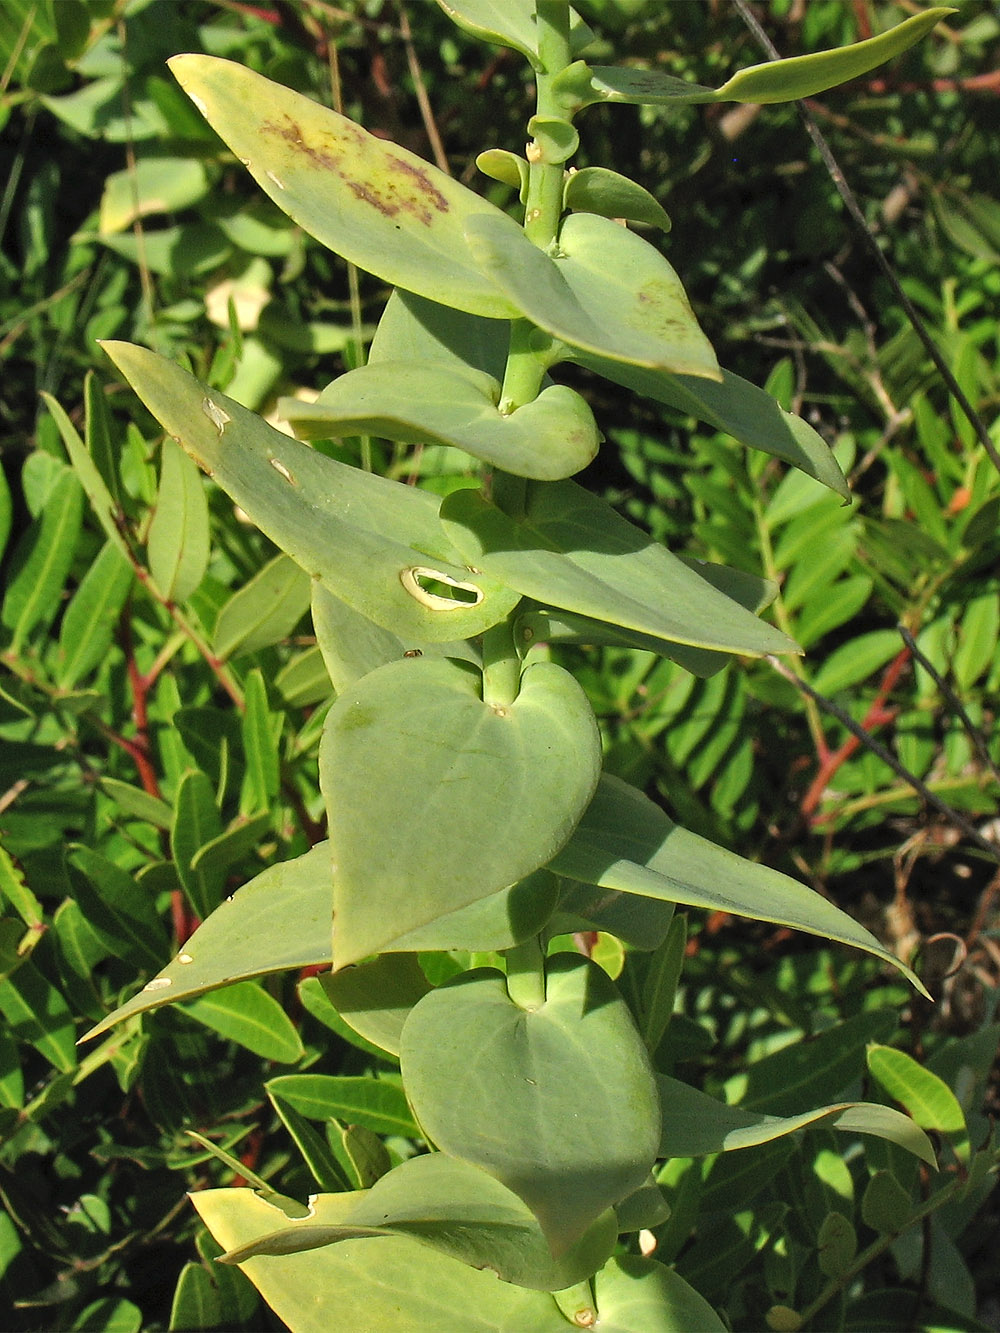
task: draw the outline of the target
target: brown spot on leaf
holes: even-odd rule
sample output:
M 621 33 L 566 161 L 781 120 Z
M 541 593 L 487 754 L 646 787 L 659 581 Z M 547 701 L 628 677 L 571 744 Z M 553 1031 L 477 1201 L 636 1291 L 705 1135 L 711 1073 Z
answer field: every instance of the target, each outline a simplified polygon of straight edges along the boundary
M 262 133 L 278 138 L 314 165 L 339 176 L 355 198 L 390 219 L 404 212 L 425 226 L 431 226 L 435 213 L 447 213 L 451 205 L 432 179 L 432 168 L 397 157 L 391 146 L 378 144 L 379 150 L 370 166 L 365 160 L 370 157 L 366 150 L 374 139 L 368 132 L 345 118 L 340 119 L 337 133 L 315 132 L 310 136 L 287 112 L 280 121 L 268 120 L 261 125 Z

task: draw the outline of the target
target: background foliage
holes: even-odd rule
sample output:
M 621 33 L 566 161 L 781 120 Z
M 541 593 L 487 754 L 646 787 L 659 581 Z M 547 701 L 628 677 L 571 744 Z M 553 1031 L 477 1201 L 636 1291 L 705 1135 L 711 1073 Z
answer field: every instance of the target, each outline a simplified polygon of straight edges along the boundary
M 219 1166 L 184 1134 L 195 1127 L 292 1195 L 312 1188 L 297 1149 L 328 1116 L 355 1127 L 325 1144 L 331 1172 L 364 1181 L 366 1151 L 406 1157 L 415 1130 L 394 1069 L 345 1026 L 317 984 L 291 976 L 255 990 L 254 1012 L 224 991 L 78 1049 L 77 1036 L 165 963 L 191 926 L 184 892 L 207 903 L 321 837 L 315 754 L 330 682 L 309 631 L 307 581 L 141 422 L 94 345 L 103 336 L 151 345 L 254 409 L 266 409 L 277 394 L 317 389 L 359 353 L 384 300 L 264 202 L 165 73 L 164 58 L 185 49 L 232 57 L 435 159 L 503 205 L 510 191 L 477 177 L 471 162 L 489 125 L 499 146 L 521 141 L 526 98 L 520 61 L 466 40 L 430 3 L 236 4 L 16 0 L 0 16 L 3 178 L 0 313 L 3 583 L 0 700 L 0 895 L 3 899 L 0 1064 L 0 1295 L 17 1329 L 259 1328 L 268 1320 L 239 1271 L 218 1268 L 184 1191 L 221 1180 Z M 561 651 L 599 706 L 608 768 L 647 790 L 690 828 L 809 880 L 918 964 L 939 1001 L 932 1009 L 871 959 L 693 913 L 679 1007 L 657 1062 L 710 1091 L 780 1115 L 857 1090 L 866 1072 L 850 1056 L 861 1038 L 909 1049 L 955 1091 L 977 1147 L 996 1099 L 998 961 L 996 836 L 1000 609 L 1000 477 L 946 391 L 790 108 L 591 109 L 579 162 L 610 163 L 652 188 L 674 220 L 666 247 L 722 360 L 802 413 L 833 443 L 858 497 L 849 508 L 763 455 L 745 456 L 722 434 L 578 376 L 613 444 L 582 479 L 674 547 L 780 579 L 775 618 L 808 652 L 792 669 L 924 784 L 923 794 L 769 663 L 743 663 L 704 682 L 637 650 Z M 953 372 L 988 427 L 997 421 L 1000 216 L 991 154 L 1000 27 L 994 5 L 974 0 L 889 70 L 811 104 L 871 224 Z M 762 1307 L 807 1299 L 825 1280 L 803 1257 L 832 1201 L 866 1243 L 880 1233 L 872 1160 L 844 1164 L 821 1129 L 800 1141 L 670 1164 L 658 1250 L 739 1328 L 753 1328 Z M 987 1180 L 958 1205 L 888 1243 L 828 1317 L 842 1328 L 900 1328 L 899 1290 L 913 1303 L 908 1327 L 996 1327 L 997 1216 Z M 762 57 L 733 5 L 592 1 L 584 9 L 614 50 L 709 84 Z M 907 16 L 910 4 L 773 1 L 756 9 L 783 54 L 854 41 Z M 445 491 L 456 483 L 456 454 L 363 443 L 380 471 Z M 83 437 L 97 472 L 114 485 L 121 523 L 103 531 L 68 465 Z M 798 1086 L 780 1051 L 806 1034 L 830 1046 L 823 1078 Z M 926 1183 L 886 1151 L 885 1167 L 919 1199 Z M 287 1080 L 323 1074 L 320 1103 Z M 960 814 L 986 845 L 926 800 L 928 792 Z M 199 540 L 173 542 L 181 510 Z

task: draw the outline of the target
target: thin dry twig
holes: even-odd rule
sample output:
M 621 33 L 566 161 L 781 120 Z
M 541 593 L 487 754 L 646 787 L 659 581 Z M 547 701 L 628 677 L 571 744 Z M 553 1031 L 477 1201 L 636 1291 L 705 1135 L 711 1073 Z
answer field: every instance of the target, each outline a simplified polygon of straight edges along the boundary
M 927 329 L 921 316 L 901 285 L 867 221 L 855 195 L 809 107 L 800 100 L 796 105 L 800 116 L 850 216 L 862 234 L 877 264 L 951 395 L 972 427 L 980 443 L 995 467 L 1000 473 L 1000 451 L 994 443 L 982 418 L 970 402 Z M 745 0 L 732 0 L 745 24 L 771 59 L 780 59 L 779 53 Z

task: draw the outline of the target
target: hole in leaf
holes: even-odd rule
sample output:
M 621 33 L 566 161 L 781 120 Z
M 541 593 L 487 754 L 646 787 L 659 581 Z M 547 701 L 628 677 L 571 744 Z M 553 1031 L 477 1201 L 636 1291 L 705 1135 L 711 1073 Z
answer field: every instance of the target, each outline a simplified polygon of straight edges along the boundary
M 454 579 L 446 573 L 425 567 L 412 567 L 401 571 L 400 579 L 407 592 L 423 605 L 432 610 L 452 610 L 477 605 L 483 600 L 483 591 L 474 584 Z

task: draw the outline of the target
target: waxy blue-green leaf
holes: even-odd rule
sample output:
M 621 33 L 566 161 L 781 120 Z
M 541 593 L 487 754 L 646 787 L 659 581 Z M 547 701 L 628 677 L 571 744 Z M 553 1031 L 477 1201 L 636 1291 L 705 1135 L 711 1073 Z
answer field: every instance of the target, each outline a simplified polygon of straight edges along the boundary
M 695 318 L 679 278 L 665 258 L 645 240 L 607 218 L 584 212 L 568 216 L 560 231 L 557 250 L 553 257 L 531 243 L 513 220 L 505 216 L 472 218 L 465 228 L 472 251 L 519 312 L 548 333 L 581 350 L 635 365 L 716 379 L 722 378 L 715 354 Z
M 608 645 L 637 648 L 659 654 L 676 662 L 692 674 L 706 678 L 719 671 L 732 660 L 731 655 L 693 647 L 629 630 L 571 612 L 528 610 L 517 617 L 517 632 L 520 642 L 527 646 L 534 642 L 574 644 L 591 646 Z
M 796 1115 L 780 1117 L 750 1111 L 738 1106 L 729 1106 L 673 1078 L 657 1074 L 662 1104 L 662 1124 L 660 1155 L 664 1157 L 695 1157 L 755 1146 L 803 1129 L 822 1125 L 853 1134 L 864 1133 L 890 1141 L 912 1153 L 931 1166 L 937 1167 L 933 1147 L 923 1130 L 908 1116 L 880 1104 L 860 1102 L 843 1102 Z
M 711 911 L 722 911 L 787 926 L 865 950 L 900 970 L 922 994 L 928 994 L 918 978 L 868 931 L 814 890 L 769 867 L 748 861 L 673 823 L 663 811 L 638 790 L 605 773 L 591 803 L 571 839 L 550 865 L 557 873 L 615 890 L 642 894 Z
M 317 639 L 331 683 L 338 694 L 370 671 L 403 658 L 407 652 L 425 656 L 453 658 L 479 664 L 480 656 L 476 648 L 466 640 L 428 643 L 424 640 L 405 638 L 367 618 L 318 583 L 313 583 L 312 616 Z
M 176 957 L 139 992 L 86 1034 L 87 1039 L 98 1036 L 126 1018 L 242 980 L 267 974 L 330 962 L 331 949 L 332 880 L 328 844 L 323 841 L 302 856 L 268 868 L 228 898 L 197 928 Z
M 328 248 L 387 282 L 478 314 L 505 320 L 518 312 L 483 272 L 464 240 L 463 228 L 473 217 L 503 217 L 495 207 L 412 152 L 370 134 L 345 117 L 234 62 L 197 54 L 175 55 L 168 63 L 178 82 L 212 126 L 282 211 Z
M 660 1112 L 656 1087 L 644 1048 L 623 1000 L 606 974 L 591 961 L 566 954 L 547 960 L 544 1004 L 529 1011 L 511 1001 L 503 974 L 485 968 L 465 973 L 429 993 L 412 1009 L 402 1031 L 401 1067 L 411 1104 L 424 1131 L 443 1151 L 483 1168 L 524 1200 L 538 1218 L 555 1255 L 566 1251 L 605 1210 L 645 1182 L 657 1154 Z
M 307 1252 L 254 1258 L 240 1265 L 279 1318 L 297 1333 L 330 1333 L 330 1310 L 334 1310 L 343 1329 L 390 1328 L 396 1333 L 475 1333 L 565 1333 L 567 1324 L 550 1295 L 501 1282 L 493 1271 L 480 1271 L 431 1249 L 420 1241 L 403 1237 L 365 1237 Z M 231 1251 L 290 1225 L 309 1225 L 311 1217 L 292 1223 L 280 1207 L 261 1198 L 253 1189 L 200 1190 L 190 1197 L 205 1224 L 225 1251 Z M 332 1225 L 343 1223 L 364 1193 L 323 1195 L 323 1222 Z
M 506 149 L 493 148 L 482 151 L 476 158 L 477 169 L 489 178 L 517 189 L 522 203 L 526 202 L 529 179 L 529 164 L 526 159 Z
M 473 490 L 456 491 L 442 504 L 441 517 L 448 534 L 469 563 L 537 601 L 652 636 L 691 645 L 753 655 L 794 651 L 796 646 L 783 633 L 752 615 L 738 602 L 717 591 L 711 582 L 610 508 L 606 502 L 569 480 L 537 486 L 528 484 L 523 517 L 514 519 Z
M 842 48 L 767 62 L 740 70 L 717 90 L 691 83 L 655 70 L 608 67 L 580 68 L 582 61 L 571 67 L 561 83 L 561 93 L 575 107 L 601 102 L 659 105 L 731 102 L 770 104 L 808 98 L 858 77 L 901 54 L 925 36 L 945 16 L 958 12 L 955 8 L 934 7 L 877 36 Z
M 412 1007 L 431 989 L 414 953 L 383 955 L 371 961 L 319 978 L 323 991 L 346 1023 L 368 1041 L 394 1055 L 398 1055 L 403 1024 Z
M 535 15 L 535 0 L 437 0 L 442 10 L 462 29 L 483 41 L 513 49 L 525 56 L 536 70 L 542 69 L 538 48 L 538 33 Z M 573 55 L 582 50 L 593 40 L 594 34 L 575 11 L 570 9 L 570 48 Z
M 294 1063 L 304 1055 L 304 1048 L 295 1027 L 279 1002 L 253 981 L 242 981 L 198 997 L 184 1005 L 184 1012 L 223 1037 L 249 1049 L 264 1059 L 286 1064 Z
M 147 552 L 153 581 L 160 593 L 170 602 L 183 602 L 198 588 L 206 570 L 210 552 L 210 539 L 207 501 L 201 477 L 195 465 L 174 440 L 169 437 L 163 441 L 160 484 L 147 542 Z
M 535 871 L 519 882 L 459 909 L 438 917 L 429 923 L 390 940 L 383 948 L 387 950 L 447 951 L 457 949 L 479 952 L 508 949 L 537 935 L 546 927 L 558 903 L 560 891 L 557 879 L 543 868 Z
M 391 295 L 377 326 L 369 353 L 369 364 L 405 360 L 426 364 L 439 363 L 459 371 L 468 368 L 480 371 L 499 381 L 503 379 L 507 358 L 510 329 L 509 323 L 467 313 L 397 288 Z
M 250 653 L 280 642 L 290 635 L 309 608 L 312 584 L 305 572 L 288 555 L 278 554 L 236 591 L 220 609 L 213 635 L 213 646 L 218 656 L 224 660 L 237 654 Z
M 848 484 L 830 448 L 819 434 L 800 417 L 782 410 L 769 394 L 729 371 L 723 370 L 721 383 L 699 376 L 675 375 L 660 371 L 652 371 L 603 358 L 570 351 L 569 359 L 612 381 L 694 417 L 724 431 L 743 444 L 763 451 L 790 463 L 845 498 L 851 497 Z
M 477 634 L 505 617 L 518 601 L 518 594 L 468 570 L 443 534 L 438 518 L 439 500 L 429 494 L 337 462 L 275 430 L 227 396 L 207 390 L 185 371 L 146 349 L 118 342 L 102 345 L 152 413 L 265 533 L 311 575 L 367 617 L 417 641 L 451 640 Z M 427 584 L 455 588 L 455 596 L 426 591 Z
M 327 716 L 320 754 L 320 779 L 327 805 L 334 867 L 334 962 L 338 968 L 384 948 L 390 941 L 518 881 L 548 861 L 565 842 L 595 789 L 600 767 L 600 746 L 595 719 L 583 691 L 568 673 L 552 664 L 538 663 L 525 670 L 516 700 L 503 708 L 482 701 L 480 673 L 453 661 L 416 658 L 393 663 L 365 676 L 340 696 Z M 381 835 L 372 841 L 367 818 L 374 808 L 380 811 Z
M 593 1278 L 599 1333 L 694 1333 L 723 1333 L 726 1327 L 707 1301 L 679 1274 L 662 1263 L 635 1255 L 621 1255 L 613 1258 Z
M 454 446 L 504 471 L 541 480 L 558 480 L 582 470 L 595 456 L 602 437 L 589 407 L 580 395 L 567 386 L 551 385 L 530 402 L 506 414 L 500 411 L 500 383 L 481 372 L 410 361 L 384 361 L 361 367 L 334 380 L 313 404 L 284 398 L 278 408 L 300 439 L 335 437 L 365 433 L 408 444 L 444 444 Z
M 223 1255 L 223 1263 L 239 1263 L 258 1254 L 278 1255 L 314 1249 L 366 1236 L 407 1236 L 476 1269 L 492 1268 L 503 1281 L 534 1290 L 557 1291 L 584 1280 L 609 1258 L 618 1236 L 613 1213 L 608 1209 L 570 1250 L 554 1258 L 536 1217 L 521 1199 L 489 1175 L 470 1164 L 439 1152 L 409 1159 L 379 1179 L 351 1208 L 345 1217 L 326 1221 L 323 1195 L 310 1200 L 310 1217 L 289 1223 L 269 1235 Z
M 624 219 L 657 227 L 667 233 L 672 226 L 668 214 L 650 192 L 633 180 L 607 168 L 601 167 L 586 167 L 568 174 L 564 187 L 563 203 L 565 209 L 593 213 L 607 218 Z

